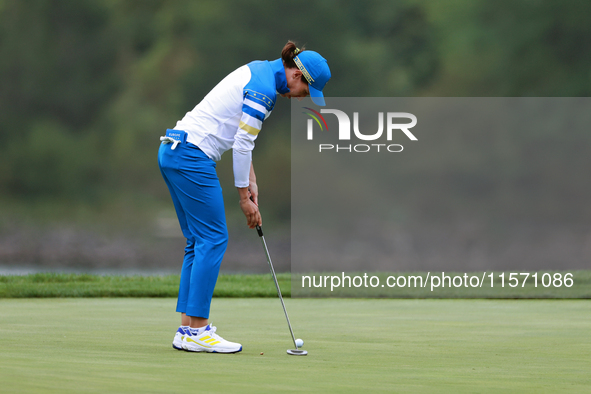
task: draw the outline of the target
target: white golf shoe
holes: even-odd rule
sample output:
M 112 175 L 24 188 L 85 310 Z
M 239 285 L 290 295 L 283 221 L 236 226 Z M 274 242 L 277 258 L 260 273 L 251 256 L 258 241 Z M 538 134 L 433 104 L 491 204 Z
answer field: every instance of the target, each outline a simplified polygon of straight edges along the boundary
M 173 348 L 179 350 L 183 350 L 182 343 L 183 343 L 183 339 L 186 334 L 186 331 L 181 327 L 179 327 L 179 328 L 175 334 L 172 344 Z
M 182 341 L 182 348 L 188 351 L 195 352 L 224 353 L 236 353 L 242 351 L 242 344 L 230 342 L 224 339 L 216 333 L 216 327 L 209 324 L 204 332 L 198 335 L 192 335 L 189 330 L 186 333 Z

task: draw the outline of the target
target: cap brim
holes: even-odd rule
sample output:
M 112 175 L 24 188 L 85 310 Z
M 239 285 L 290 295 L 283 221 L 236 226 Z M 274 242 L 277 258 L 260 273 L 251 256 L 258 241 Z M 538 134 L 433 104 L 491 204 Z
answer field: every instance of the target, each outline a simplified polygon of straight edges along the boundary
M 310 85 L 309 86 L 309 90 L 310 96 L 312 100 L 316 105 L 321 106 L 325 106 L 325 102 L 323 94 L 321 90 L 316 89 Z

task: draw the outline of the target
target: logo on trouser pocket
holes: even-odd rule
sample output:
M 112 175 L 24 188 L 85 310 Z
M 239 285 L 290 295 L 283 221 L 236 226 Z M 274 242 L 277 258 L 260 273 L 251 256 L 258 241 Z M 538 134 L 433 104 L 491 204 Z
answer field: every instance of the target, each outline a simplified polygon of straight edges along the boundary
M 161 141 L 166 144 L 171 143 L 173 144 L 171 148 L 173 150 L 176 148 L 178 144 L 182 143 L 186 143 L 187 137 L 187 133 L 181 130 L 167 129 L 165 136 L 160 137 Z

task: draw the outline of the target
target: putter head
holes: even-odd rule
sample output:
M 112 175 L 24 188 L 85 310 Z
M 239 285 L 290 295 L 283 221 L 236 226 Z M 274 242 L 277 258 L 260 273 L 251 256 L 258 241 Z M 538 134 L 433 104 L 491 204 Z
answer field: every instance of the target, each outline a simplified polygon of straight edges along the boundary
M 300 356 L 304 356 L 308 354 L 309 353 L 305 350 L 301 350 L 297 349 L 299 350 L 287 350 L 287 354 L 292 355 Z

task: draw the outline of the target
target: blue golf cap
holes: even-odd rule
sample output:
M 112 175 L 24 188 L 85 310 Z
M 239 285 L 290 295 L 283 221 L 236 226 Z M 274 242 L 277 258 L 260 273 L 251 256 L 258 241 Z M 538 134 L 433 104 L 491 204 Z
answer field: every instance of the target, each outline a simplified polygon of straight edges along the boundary
M 310 97 L 315 104 L 321 106 L 326 105 L 322 91 L 325 85 L 331 77 L 331 73 L 326 60 L 321 55 L 314 51 L 304 50 L 294 57 L 294 61 L 296 65 L 302 73 L 307 81 L 309 86 Z

